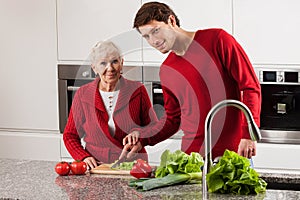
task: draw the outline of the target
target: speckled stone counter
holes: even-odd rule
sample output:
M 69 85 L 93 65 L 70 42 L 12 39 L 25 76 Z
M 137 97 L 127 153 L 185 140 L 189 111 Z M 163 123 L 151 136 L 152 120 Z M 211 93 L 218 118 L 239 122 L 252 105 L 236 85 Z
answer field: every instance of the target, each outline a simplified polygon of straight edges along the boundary
M 294 174 L 288 173 L 283 172 L 285 171 L 280 172 L 276 172 L 270 173 L 272 172 L 265 173 L 267 172 L 261 172 L 258 170 L 257 170 L 262 178 L 268 183 L 268 187 L 266 188 L 279 189 L 277 188 L 288 190 L 295 190 L 300 191 L 300 176 L 299 172 L 298 172 Z
M 54 167 L 57 162 L 20 160 L 4 159 L 0 159 L 0 200 L 9 199 L 47 200 L 82 199 L 152 199 L 181 199 L 202 199 L 202 192 L 201 185 L 197 184 L 193 185 L 182 185 L 166 187 L 144 192 L 137 192 L 135 189 L 128 186 L 128 181 L 131 176 L 120 176 L 89 174 L 78 176 L 73 175 L 65 176 L 59 176 L 54 172 Z M 276 190 L 268 189 L 264 194 L 244 196 L 233 195 L 211 194 L 207 195 L 209 199 L 233 199 L 253 200 L 264 199 L 268 200 L 281 199 L 300 199 L 300 191 L 284 190 Z M 299 181 L 299 177 L 294 176 L 293 181 Z M 271 177 L 271 175 L 266 174 L 265 177 Z M 280 178 L 278 174 L 276 178 Z M 281 177 L 283 181 L 285 177 Z

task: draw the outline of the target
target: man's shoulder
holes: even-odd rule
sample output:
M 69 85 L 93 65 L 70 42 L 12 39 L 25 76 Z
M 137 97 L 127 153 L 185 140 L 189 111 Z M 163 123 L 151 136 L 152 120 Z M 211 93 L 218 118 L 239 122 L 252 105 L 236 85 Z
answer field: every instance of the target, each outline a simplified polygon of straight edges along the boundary
M 210 28 L 206 29 L 201 29 L 197 30 L 196 34 L 199 35 L 215 35 L 224 34 L 228 34 L 224 29 L 220 28 Z

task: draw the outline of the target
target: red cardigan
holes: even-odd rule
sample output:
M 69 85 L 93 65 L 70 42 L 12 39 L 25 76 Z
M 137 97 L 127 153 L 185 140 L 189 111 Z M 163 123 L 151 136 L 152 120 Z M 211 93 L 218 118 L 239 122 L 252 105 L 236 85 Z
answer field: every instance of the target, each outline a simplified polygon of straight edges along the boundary
M 242 48 L 231 35 L 220 29 L 197 30 L 193 42 L 188 49 L 184 56 L 177 56 L 175 53 L 171 52 L 160 68 L 160 76 L 164 97 L 166 116 L 158 123 L 150 129 L 140 129 L 142 145 L 153 145 L 169 137 L 175 133 L 181 128 L 184 133 L 182 140 L 182 150 L 188 153 L 193 152 L 199 152 L 204 156 L 204 129 L 205 119 L 212 106 L 225 99 L 235 99 L 244 102 L 250 109 L 257 124 L 260 125 L 260 117 L 261 95 L 260 85 L 252 66 L 247 56 Z M 212 135 L 213 157 L 222 156 L 225 149 L 237 151 L 241 138 L 250 138 L 247 126 L 246 121 L 241 111 L 234 107 L 228 107 L 219 111 L 214 118 L 212 125 Z
M 117 102 L 113 116 L 116 128 L 114 138 L 110 135 L 108 127 L 108 114 L 99 92 L 98 86 L 100 79 L 96 78 L 93 82 L 87 84 L 81 87 L 75 94 L 69 116 L 68 121 L 63 134 L 63 140 L 68 151 L 75 160 L 82 160 L 89 156 L 93 156 L 99 161 L 107 163 L 111 163 L 118 159 L 123 147 L 122 142 L 123 138 L 134 128 L 145 126 L 153 121 L 157 121 L 157 119 L 145 87 L 139 82 L 128 80 L 122 77 L 120 79 L 120 90 Z M 144 148 L 139 153 L 138 157 L 148 161 L 148 157 Z M 86 144 L 85 149 L 81 144 L 81 138 L 84 138 Z

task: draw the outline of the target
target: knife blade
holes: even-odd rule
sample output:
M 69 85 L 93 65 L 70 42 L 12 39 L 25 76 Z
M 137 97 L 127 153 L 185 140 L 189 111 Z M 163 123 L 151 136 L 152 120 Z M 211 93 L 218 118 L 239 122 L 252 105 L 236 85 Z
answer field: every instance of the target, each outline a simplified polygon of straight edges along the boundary
M 112 168 L 118 168 L 116 167 L 120 166 L 120 164 L 126 161 L 126 157 L 124 157 L 122 158 L 118 160 L 116 160 L 118 161 L 114 163 L 111 167 Z

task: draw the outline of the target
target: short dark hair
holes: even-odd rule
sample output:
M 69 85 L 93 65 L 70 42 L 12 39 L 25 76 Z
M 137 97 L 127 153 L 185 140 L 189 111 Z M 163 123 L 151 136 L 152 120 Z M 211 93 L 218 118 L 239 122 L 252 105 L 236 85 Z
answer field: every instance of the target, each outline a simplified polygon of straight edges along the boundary
M 138 11 L 135 17 L 134 22 L 133 28 L 137 28 L 137 29 L 141 26 L 148 24 L 149 22 L 153 20 L 165 22 L 167 25 L 170 14 L 171 16 L 172 14 L 175 18 L 177 26 L 181 27 L 180 26 L 180 22 L 178 18 L 171 8 L 167 5 L 163 3 L 157 2 L 150 2 L 143 4 L 141 8 Z

